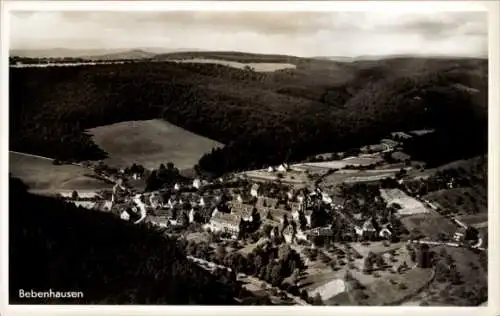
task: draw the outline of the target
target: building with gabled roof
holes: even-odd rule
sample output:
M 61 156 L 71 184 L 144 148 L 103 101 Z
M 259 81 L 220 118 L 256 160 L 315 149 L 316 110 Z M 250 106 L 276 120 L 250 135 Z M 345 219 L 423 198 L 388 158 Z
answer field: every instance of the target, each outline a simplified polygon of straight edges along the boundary
M 250 195 L 254 197 L 258 197 L 259 196 L 259 192 L 260 186 L 258 183 L 254 183 L 251 188 L 250 191 Z
M 287 169 L 284 164 L 280 164 L 277 169 L 278 172 L 286 172 L 287 170 Z
M 230 213 L 218 212 L 214 212 L 214 213 L 208 224 L 203 225 L 205 229 L 209 229 L 212 231 L 221 231 L 229 233 L 234 235 L 238 234 L 239 230 L 239 226 L 241 218 L 234 214 Z

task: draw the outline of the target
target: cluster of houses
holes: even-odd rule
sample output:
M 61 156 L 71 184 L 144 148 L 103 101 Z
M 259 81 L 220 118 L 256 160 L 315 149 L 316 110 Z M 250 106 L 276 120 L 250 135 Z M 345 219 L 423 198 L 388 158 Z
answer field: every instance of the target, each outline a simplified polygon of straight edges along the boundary
M 290 243 L 300 239 L 307 240 L 319 234 L 324 236 L 333 234 L 329 223 L 324 227 L 312 227 L 312 217 L 317 207 L 324 207 L 331 213 L 338 213 L 342 215 L 350 226 L 350 230 L 345 230 L 346 234 L 352 233 L 362 238 L 390 238 L 392 234 L 392 228 L 390 223 L 381 224 L 374 218 L 362 219 L 357 219 L 350 215 L 344 214 L 343 209 L 343 199 L 337 196 L 331 196 L 317 188 L 313 190 L 302 189 L 298 192 L 288 191 L 285 199 L 281 199 L 267 196 L 259 191 L 260 186 L 255 184 L 250 188 L 249 199 L 245 199 L 238 193 L 227 203 L 229 212 L 222 212 L 216 206 L 209 222 L 204 225 L 205 229 L 228 233 L 234 237 L 238 236 L 242 221 L 252 221 L 254 214 L 258 214 L 261 221 L 262 226 L 268 225 L 272 227 L 271 236 L 280 235 L 285 241 Z M 305 220 L 305 227 L 299 223 L 301 215 Z
M 269 166 L 267 170 L 269 173 L 276 172 L 286 172 L 290 170 L 290 168 L 288 164 L 287 163 L 283 163 L 276 167 L 274 166 Z
M 214 232 L 223 232 L 237 239 L 244 223 L 251 223 L 258 216 L 261 228 L 267 225 L 272 227 L 271 236 L 279 235 L 287 242 L 291 243 L 300 240 L 307 240 L 314 236 L 334 234 L 329 222 L 326 227 L 314 227 L 312 218 L 316 209 L 320 207 L 327 210 L 328 214 L 338 214 L 346 220 L 350 227 L 343 233 L 372 238 L 376 237 L 389 238 L 392 233 L 390 225 L 380 225 L 376 220 L 357 218 L 344 212 L 344 200 L 336 195 L 332 196 L 318 188 L 312 190 L 306 188 L 295 191 L 289 187 L 284 186 L 277 194 L 274 189 L 268 189 L 265 184 L 253 183 L 243 187 L 234 189 L 208 188 L 212 184 L 199 179 L 194 179 L 191 184 L 175 184 L 168 190 L 135 194 L 129 191 L 120 180 L 116 182 L 110 199 L 105 199 L 98 195 L 87 198 L 93 201 L 73 200 L 73 202 L 88 202 L 87 208 L 95 208 L 105 211 L 111 211 L 124 220 L 136 223 L 147 222 L 160 227 L 177 226 L 183 227 L 192 223 L 200 223 L 204 229 Z M 66 200 L 72 200 L 69 195 Z

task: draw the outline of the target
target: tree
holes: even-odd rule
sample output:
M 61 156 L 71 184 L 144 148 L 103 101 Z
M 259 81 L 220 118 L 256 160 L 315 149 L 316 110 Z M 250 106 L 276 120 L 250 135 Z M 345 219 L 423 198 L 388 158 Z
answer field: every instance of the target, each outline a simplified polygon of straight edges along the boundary
M 365 273 L 370 273 L 373 269 L 373 261 L 371 257 L 367 256 L 364 261 L 364 267 L 363 269 Z
M 307 229 L 307 220 L 303 211 L 299 211 L 299 221 L 300 229 L 304 231 L 305 230 Z
M 227 254 L 227 252 L 224 246 L 220 245 L 218 245 L 216 249 L 215 256 L 216 261 L 219 263 L 223 263 L 225 258 Z
M 77 191 L 75 190 L 73 191 L 71 196 L 72 200 L 78 200 L 79 196 Z
M 273 286 L 277 286 L 280 285 L 283 280 L 283 279 L 281 275 L 281 263 L 277 263 L 273 265 L 272 265 L 270 278 L 270 282 Z
M 306 290 L 304 288 L 300 293 L 300 298 L 305 301 L 307 302 L 309 300 L 309 296 Z
M 429 250 L 429 246 L 425 244 L 420 244 L 420 247 L 418 248 L 417 259 L 417 265 L 422 268 L 429 268 L 431 264 L 431 254 Z
M 323 305 L 323 301 L 321 295 L 318 293 L 317 292 L 313 299 L 312 304 L 312 305 L 319 306 Z
M 383 268 L 385 265 L 385 263 L 384 259 L 380 253 L 377 253 L 374 257 L 374 264 L 376 264 L 378 268 Z

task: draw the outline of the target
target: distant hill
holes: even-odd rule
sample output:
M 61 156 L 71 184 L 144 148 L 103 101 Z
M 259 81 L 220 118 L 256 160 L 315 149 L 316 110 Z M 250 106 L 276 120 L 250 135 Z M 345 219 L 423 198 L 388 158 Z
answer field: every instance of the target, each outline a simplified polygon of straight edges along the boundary
M 125 48 L 107 49 L 84 49 L 86 48 L 78 49 L 57 48 L 47 49 L 10 49 L 10 56 L 14 56 L 26 58 L 84 58 L 93 60 L 97 59 L 106 60 L 131 59 L 140 59 L 153 57 L 154 55 L 175 52 L 192 51 L 196 51 L 196 49 L 170 49 L 158 47 L 147 47 L 143 48 L 139 48 L 129 49 Z
M 227 145 L 202 157 L 199 163 L 203 169 L 217 173 L 300 160 L 317 153 L 339 151 L 377 141 L 394 131 L 427 128 L 435 128 L 440 138 L 433 143 L 430 160 L 441 155 L 449 161 L 486 152 L 487 123 L 488 63 L 485 59 L 433 58 L 392 58 L 380 60 L 362 60 L 349 63 L 281 55 L 264 55 L 236 52 L 177 52 L 154 56 L 155 62 L 61 68 L 18 68 L 10 71 L 10 145 L 12 150 L 30 152 L 53 157 L 58 155 L 89 159 L 103 158 L 102 154 L 84 131 L 89 128 L 125 121 L 162 118 L 177 126 Z M 219 59 L 244 63 L 258 62 L 289 63 L 297 67 L 264 73 L 209 63 L 176 63 L 167 61 L 188 58 Z M 414 143 L 416 152 L 423 145 Z
M 94 54 L 95 55 L 82 56 L 81 58 L 92 60 L 127 60 L 146 59 L 154 57 L 157 54 L 138 49 L 137 49 L 135 50 L 125 51 L 119 52 L 100 55 Z
M 56 48 L 51 49 L 12 49 L 9 55 L 14 56 L 30 58 L 81 58 L 87 56 L 101 55 L 110 54 L 120 53 L 124 51 L 123 49 L 114 49 L 110 50 L 106 49 L 76 49 Z

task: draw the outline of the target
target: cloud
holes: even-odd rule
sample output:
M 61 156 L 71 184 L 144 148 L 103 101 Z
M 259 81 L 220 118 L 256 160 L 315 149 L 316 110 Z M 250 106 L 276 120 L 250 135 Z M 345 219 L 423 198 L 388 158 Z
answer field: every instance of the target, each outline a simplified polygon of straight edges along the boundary
M 11 48 L 51 48 L 55 47 L 78 48 L 125 48 L 162 47 L 166 49 L 193 48 L 212 50 L 240 50 L 259 53 L 274 53 L 304 56 L 333 55 L 351 56 L 372 54 L 429 53 L 443 54 L 484 55 L 487 50 L 487 32 L 486 13 L 472 12 L 434 12 L 416 13 L 364 12 L 216 12 L 203 11 L 189 12 L 127 12 L 79 11 L 33 12 L 13 12 L 11 18 Z

